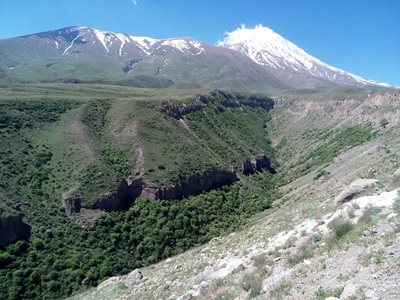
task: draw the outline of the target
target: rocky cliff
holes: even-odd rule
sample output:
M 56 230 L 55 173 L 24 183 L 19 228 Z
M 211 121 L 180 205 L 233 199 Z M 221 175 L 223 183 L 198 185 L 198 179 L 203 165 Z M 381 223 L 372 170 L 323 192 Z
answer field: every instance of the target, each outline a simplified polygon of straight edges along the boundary
M 127 210 L 137 197 L 142 196 L 155 200 L 164 200 L 181 199 L 185 197 L 195 195 L 239 181 L 236 170 L 246 176 L 254 174 L 266 170 L 274 174 L 276 170 L 272 167 L 270 159 L 264 155 L 260 155 L 251 159 L 245 160 L 239 168 L 227 170 L 221 170 L 215 169 L 201 175 L 197 174 L 190 177 L 167 186 L 157 186 L 150 183 L 146 183 L 143 179 L 134 179 L 122 180 L 115 192 L 108 192 L 100 195 L 98 200 L 94 203 L 89 205 L 82 204 L 83 198 L 76 192 L 67 192 L 62 195 L 62 203 L 65 209 L 66 214 L 70 216 L 79 213 L 81 208 L 94 209 L 101 209 L 107 211 Z
M 242 165 L 240 171 L 245 175 L 251 175 L 257 173 L 255 172 L 260 172 L 264 170 L 267 170 L 274 174 L 276 173 L 275 169 L 272 167 L 270 159 L 268 158 L 264 155 L 260 155 L 252 159 L 245 160 Z
M 101 209 L 107 211 L 114 211 L 127 209 L 131 205 L 133 200 L 129 194 L 129 188 L 127 182 L 124 180 L 122 180 L 117 188 L 115 192 L 108 192 L 100 195 L 99 199 L 94 204 L 85 206 L 85 208 L 97 209 Z
M 62 194 L 62 205 L 64 206 L 66 214 L 70 216 L 79 212 L 81 208 L 82 196 L 76 191 L 70 191 Z
M 214 170 L 202 175 L 195 175 L 169 186 L 163 187 L 147 186 L 143 189 L 142 196 L 145 196 L 155 200 L 165 200 L 180 199 L 187 196 L 200 194 L 200 193 L 209 191 L 209 190 L 233 183 L 234 182 L 239 180 L 237 176 L 235 171 L 229 170 Z
M 235 94 L 219 90 L 215 90 L 208 95 L 200 95 L 186 103 L 177 103 L 173 101 L 167 101 L 164 105 L 163 111 L 168 115 L 178 120 L 181 119 L 186 115 L 200 110 L 211 104 L 217 105 L 219 109 L 224 109 L 220 106 L 227 108 L 240 108 L 244 106 L 255 108 L 261 108 L 267 110 L 274 109 L 275 101 L 270 98 L 263 96 L 240 94 Z
M 0 248 L 14 242 L 22 239 L 26 239 L 30 237 L 31 230 L 31 226 L 23 222 L 22 215 L 19 214 L 15 215 L 0 216 Z
M 92 204 L 83 204 L 83 196 L 76 191 L 72 191 L 63 193 L 62 198 L 62 204 L 64 207 L 67 215 L 71 216 L 80 212 L 81 208 L 94 209 L 101 209 L 107 211 L 111 211 L 126 210 L 132 203 L 134 199 L 141 195 L 143 186 L 143 182 L 140 180 L 122 180 L 116 190 L 112 192 L 107 192 L 99 195 L 98 200 Z

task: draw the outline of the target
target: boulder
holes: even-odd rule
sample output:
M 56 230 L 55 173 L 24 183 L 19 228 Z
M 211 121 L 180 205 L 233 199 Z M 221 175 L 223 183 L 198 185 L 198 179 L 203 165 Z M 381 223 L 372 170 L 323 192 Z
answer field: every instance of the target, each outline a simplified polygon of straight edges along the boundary
M 138 284 L 143 278 L 143 274 L 141 273 L 139 269 L 136 269 L 131 272 L 125 277 L 125 284 L 127 287 Z
M 112 291 L 116 289 L 123 281 L 121 277 L 111 277 L 109 278 L 98 285 L 96 289 L 97 289 L 97 291 L 105 292 L 106 291 Z
M 349 299 L 357 295 L 357 291 L 359 288 L 359 286 L 352 283 L 347 283 L 349 284 L 346 284 L 340 296 L 340 300 L 344 300 Z
M 342 203 L 348 202 L 357 197 L 363 196 L 364 195 L 373 190 L 374 186 L 375 188 L 379 180 L 371 179 L 357 179 L 348 186 L 342 190 L 342 192 L 336 197 L 334 201 L 335 205 L 344 204 Z
M 239 180 L 234 170 L 213 170 L 209 172 L 202 175 L 195 175 L 188 178 L 180 181 L 172 185 L 163 187 L 151 186 L 147 186 L 143 188 L 142 195 L 154 200 L 165 200 L 180 199 L 187 196 L 193 195 L 197 195 L 205 191 L 231 184 Z

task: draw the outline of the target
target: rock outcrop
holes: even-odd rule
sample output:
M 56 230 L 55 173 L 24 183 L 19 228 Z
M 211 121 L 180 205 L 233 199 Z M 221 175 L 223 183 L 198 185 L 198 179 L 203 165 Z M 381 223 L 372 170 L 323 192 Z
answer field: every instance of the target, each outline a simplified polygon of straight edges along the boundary
M 94 209 L 99 209 L 107 211 L 115 211 L 128 209 L 137 197 L 142 196 L 155 200 L 166 200 L 181 199 L 185 197 L 195 195 L 239 181 L 235 170 L 212 170 L 204 174 L 198 175 L 194 175 L 186 179 L 177 182 L 168 186 L 158 186 L 146 183 L 141 179 L 135 179 L 129 178 L 121 181 L 116 191 L 112 192 L 108 192 L 100 195 L 98 200 L 90 205 L 84 204 L 82 196 L 75 192 L 64 193 L 62 196 L 62 203 L 65 209 L 66 214 L 70 216 L 79 213 L 81 208 Z M 271 165 L 271 161 L 264 155 L 260 155 L 252 159 L 244 161 L 242 165 L 237 170 L 245 175 L 249 175 L 266 170 L 275 173 L 274 169 Z
M 123 276 L 117 277 L 117 276 L 109 278 L 97 286 L 96 291 L 101 293 L 104 294 L 110 293 L 114 293 L 115 289 L 117 288 L 121 288 L 125 289 L 127 288 L 131 288 L 146 280 L 143 275 L 139 269 L 135 269 L 135 270 L 128 274 Z
M 0 247 L 3 247 L 9 244 L 17 241 L 23 239 L 29 239 L 31 231 L 31 226 L 23 222 L 22 215 L 18 214 L 15 215 L 0 216 Z
M 208 191 L 212 189 L 231 184 L 234 182 L 239 180 L 237 176 L 235 171 L 227 170 L 214 170 L 202 175 L 195 175 L 169 186 L 164 187 L 148 186 L 144 187 L 142 195 L 155 200 L 165 200 L 180 199 L 187 196 L 200 194 L 200 193 Z
M 375 187 L 378 182 L 378 180 L 372 179 L 357 179 L 344 189 L 342 191 L 335 199 L 334 203 L 337 205 L 347 202 L 351 200 L 357 196 L 358 197 L 364 195 L 370 191 Z
M 114 211 L 127 209 L 132 204 L 133 200 L 129 195 L 129 188 L 127 182 L 124 180 L 122 180 L 117 188 L 117 190 L 113 192 L 108 192 L 100 195 L 99 199 L 93 204 L 86 207 L 87 208 L 97 209 L 101 209 L 107 211 Z
M 186 104 L 178 104 L 171 101 L 168 101 L 164 106 L 164 112 L 168 115 L 178 120 L 182 119 L 184 115 L 201 110 L 202 108 L 206 106 L 207 105 L 200 100 L 201 99 L 196 99 L 194 103 Z
M 215 90 L 208 95 L 203 95 L 199 96 L 187 103 L 178 103 L 171 101 L 166 102 L 163 109 L 164 113 L 178 120 L 182 119 L 186 115 L 200 110 L 213 103 L 217 105 L 217 112 L 223 112 L 224 108 L 238 108 L 246 106 L 254 108 L 260 108 L 268 110 L 273 109 L 275 104 L 274 100 L 266 97 L 256 96 L 253 95 L 235 94 L 230 93 L 219 90 Z
M 216 91 L 211 92 L 209 98 L 211 97 L 213 99 L 207 99 L 207 96 L 202 96 L 202 101 L 208 103 L 213 101 L 218 100 L 226 107 L 239 107 L 246 106 L 254 108 L 260 108 L 268 110 L 273 109 L 275 102 L 270 98 L 263 96 L 250 95 L 242 94 L 234 94 L 219 90 L 214 90 Z
M 267 170 L 274 174 L 275 173 L 276 173 L 275 169 L 271 166 L 271 161 L 264 155 L 260 155 L 250 160 L 245 160 L 242 164 L 241 168 L 241 172 L 245 175 L 251 175 L 257 173 L 255 172 L 260 172 L 264 170 Z
M 113 211 L 124 210 L 128 209 L 133 202 L 135 198 L 139 197 L 142 193 L 143 187 L 143 182 L 139 179 L 129 179 L 128 181 L 122 180 L 117 188 L 115 192 L 107 192 L 100 195 L 98 200 L 92 204 L 83 204 L 83 197 L 77 191 L 73 191 L 67 192 L 62 194 L 62 203 L 68 216 L 74 215 L 80 212 L 81 208 L 92 209 L 101 209 L 107 211 Z
M 79 196 L 79 193 L 75 191 L 70 191 L 62 194 L 62 204 L 64 207 L 67 215 L 70 216 L 79 213 L 81 208 L 81 204 L 82 198 L 80 194 Z

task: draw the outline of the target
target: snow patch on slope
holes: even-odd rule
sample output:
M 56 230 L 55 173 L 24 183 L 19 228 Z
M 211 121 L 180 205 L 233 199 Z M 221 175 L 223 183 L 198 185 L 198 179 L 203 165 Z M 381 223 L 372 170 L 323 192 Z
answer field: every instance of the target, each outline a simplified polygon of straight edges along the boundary
M 162 42 L 161 46 L 169 46 L 174 48 L 183 53 L 197 55 L 205 51 L 200 42 L 191 40 L 181 39 L 169 39 Z M 194 53 L 190 50 L 194 49 L 198 52 Z
M 121 43 L 119 50 L 119 56 L 122 56 L 122 50 L 125 44 L 127 43 L 129 44 L 131 40 L 130 40 L 129 36 L 128 36 L 124 34 L 118 33 L 114 33 L 114 35 Z
M 165 41 L 160 45 L 165 46 L 170 46 L 175 48 L 181 52 L 189 51 L 190 47 L 187 42 L 187 41 L 180 39 L 176 39 L 174 40 L 167 40 Z
M 64 51 L 62 55 L 68 54 L 68 50 L 72 47 L 75 41 L 79 38 L 80 38 L 80 37 L 79 33 L 71 42 L 71 43 Z
M 95 34 L 96 37 L 98 41 L 99 40 L 106 50 L 108 52 L 109 52 L 109 48 L 107 47 L 111 46 L 112 42 L 111 39 L 111 35 L 107 32 L 96 29 L 92 29 Z
M 139 47 L 140 47 L 142 51 L 148 55 L 152 54 L 151 53 L 151 48 L 155 43 L 159 41 L 159 40 L 151 38 L 146 37 L 134 36 L 130 36 L 130 39 L 135 42 L 136 42 Z
M 128 53 L 123 51 L 127 45 L 132 45 L 138 47 L 141 51 L 147 55 L 150 55 L 159 48 L 167 46 L 173 48 L 172 51 L 177 51 L 186 55 L 197 55 L 203 53 L 205 50 L 203 44 L 198 41 L 186 38 L 158 39 L 140 36 L 132 36 L 122 33 L 109 32 L 85 26 L 79 27 L 76 26 L 65 29 L 65 32 L 71 32 L 78 31 L 78 36 L 73 41 L 74 43 L 79 36 L 85 41 L 84 37 L 88 37 L 92 44 L 99 43 L 103 46 L 107 53 L 117 50 L 120 57 Z M 169 53 L 169 49 L 166 48 L 161 50 Z M 73 43 L 72 42 L 68 50 L 72 47 Z M 118 45 L 116 49 L 114 45 Z

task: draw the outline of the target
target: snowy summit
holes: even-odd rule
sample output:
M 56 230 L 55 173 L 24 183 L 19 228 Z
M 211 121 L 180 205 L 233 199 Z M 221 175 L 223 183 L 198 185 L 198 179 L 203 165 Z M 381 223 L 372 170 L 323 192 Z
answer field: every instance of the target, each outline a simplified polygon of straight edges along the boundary
M 373 86 L 390 87 L 388 84 L 380 83 L 370 80 L 366 80 L 360 77 L 329 65 L 312 56 L 291 42 L 287 40 L 269 28 L 258 24 L 255 28 L 247 28 L 244 24 L 233 32 L 227 32 L 224 40 L 217 43 L 217 46 L 224 47 L 239 51 L 246 55 L 258 64 L 266 67 L 280 79 L 285 80 L 294 85 L 308 81 L 312 78 L 322 86 L 327 82 L 335 81 L 344 85 L 352 84 L 360 87 Z

